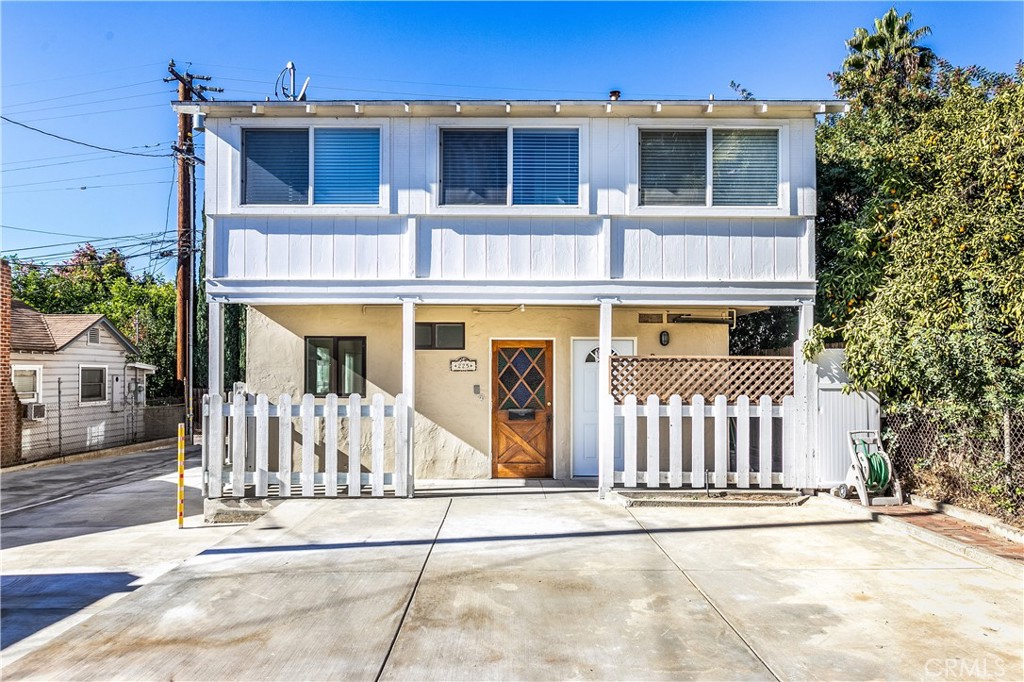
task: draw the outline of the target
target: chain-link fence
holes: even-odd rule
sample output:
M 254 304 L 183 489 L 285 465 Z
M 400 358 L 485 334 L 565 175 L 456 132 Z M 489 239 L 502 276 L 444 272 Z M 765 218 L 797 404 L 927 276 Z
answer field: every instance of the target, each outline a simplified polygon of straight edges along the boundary
M 105 400 L 83 401 L 78 390 L 72 390 L 59 378 L 56 390 L 42 402 L 23 405 L 22 432 L 22 461 L 33 461 L 115 447 L 173 436 L 182 411 L 182 405 L 149 407 L 125 393 L 108 395 Z
M 998 429 L 990 429 L 987 435 L 968 423 L 949 423 L 918 411 L 888 416 L 885 429 L 886 445 L 905 491 L 995 516 L 1019 527 L 1024 527 L 1024 413 L 1006 413 Z

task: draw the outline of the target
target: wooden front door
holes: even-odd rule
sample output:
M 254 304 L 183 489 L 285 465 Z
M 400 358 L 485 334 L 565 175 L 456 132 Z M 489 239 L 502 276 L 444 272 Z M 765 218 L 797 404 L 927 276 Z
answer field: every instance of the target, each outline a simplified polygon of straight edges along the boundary
M 513 478 L 550 477 L 553 469 L 551 451 L 552 397 L 552 341 L 494 341 L 492 345 L 492 454 L 492 476 Z

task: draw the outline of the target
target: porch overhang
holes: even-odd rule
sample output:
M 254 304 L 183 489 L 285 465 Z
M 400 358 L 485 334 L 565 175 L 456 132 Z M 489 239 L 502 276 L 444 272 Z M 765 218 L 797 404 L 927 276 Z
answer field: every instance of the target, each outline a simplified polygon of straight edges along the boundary
M 470 305 L 478 304 L 515 305 L 527 303 L 537 305 L 596 305 L 602 299 L 614 299 L 615 305 L 730 306 L 768 307 L 775 306 L 794 306 L 814 302 L 815 281 L 733 282 L 711 281 L 663 282 L 607 281 L 551 281 L 526 283 L 519 281 L 477 281 L 377 280 L 370 283 L 363 281 L 311 280 L 306 281 L 286 280 L 253 282 L 239 279 L 207 280 L 206 288 L 208 300 L 216 302 L 261 305 L 373 304 L 390 303 L 399 304 L 403 298 L 414 300 L 417 304 Z

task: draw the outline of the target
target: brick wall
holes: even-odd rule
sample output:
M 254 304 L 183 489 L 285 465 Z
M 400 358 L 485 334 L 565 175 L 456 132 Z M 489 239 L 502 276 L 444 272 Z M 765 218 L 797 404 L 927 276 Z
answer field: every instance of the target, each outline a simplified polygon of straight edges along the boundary
M 0 259 L 0 466 L 8 466 L 22 462 L 21 446 L 21 404 L 15 393 L 12 381 L 11 366 L 11 270 L 7 261 Z

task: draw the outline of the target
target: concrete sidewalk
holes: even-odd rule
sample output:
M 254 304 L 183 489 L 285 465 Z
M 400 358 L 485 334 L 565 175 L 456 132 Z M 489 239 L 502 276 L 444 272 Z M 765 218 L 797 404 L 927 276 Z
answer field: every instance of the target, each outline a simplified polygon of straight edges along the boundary
M 923 679 L 956 675 L 1021 680 L 1024 602 L 1018 580 L 811 500 L 802 507 L 738 509 L 624 508 L 598 501 L 594 492 L 538 485 L 529 488 L 503 489 L 408 500 L 292 500 L 1 671 L 5 679 L 147 680 L 510 679 Z

